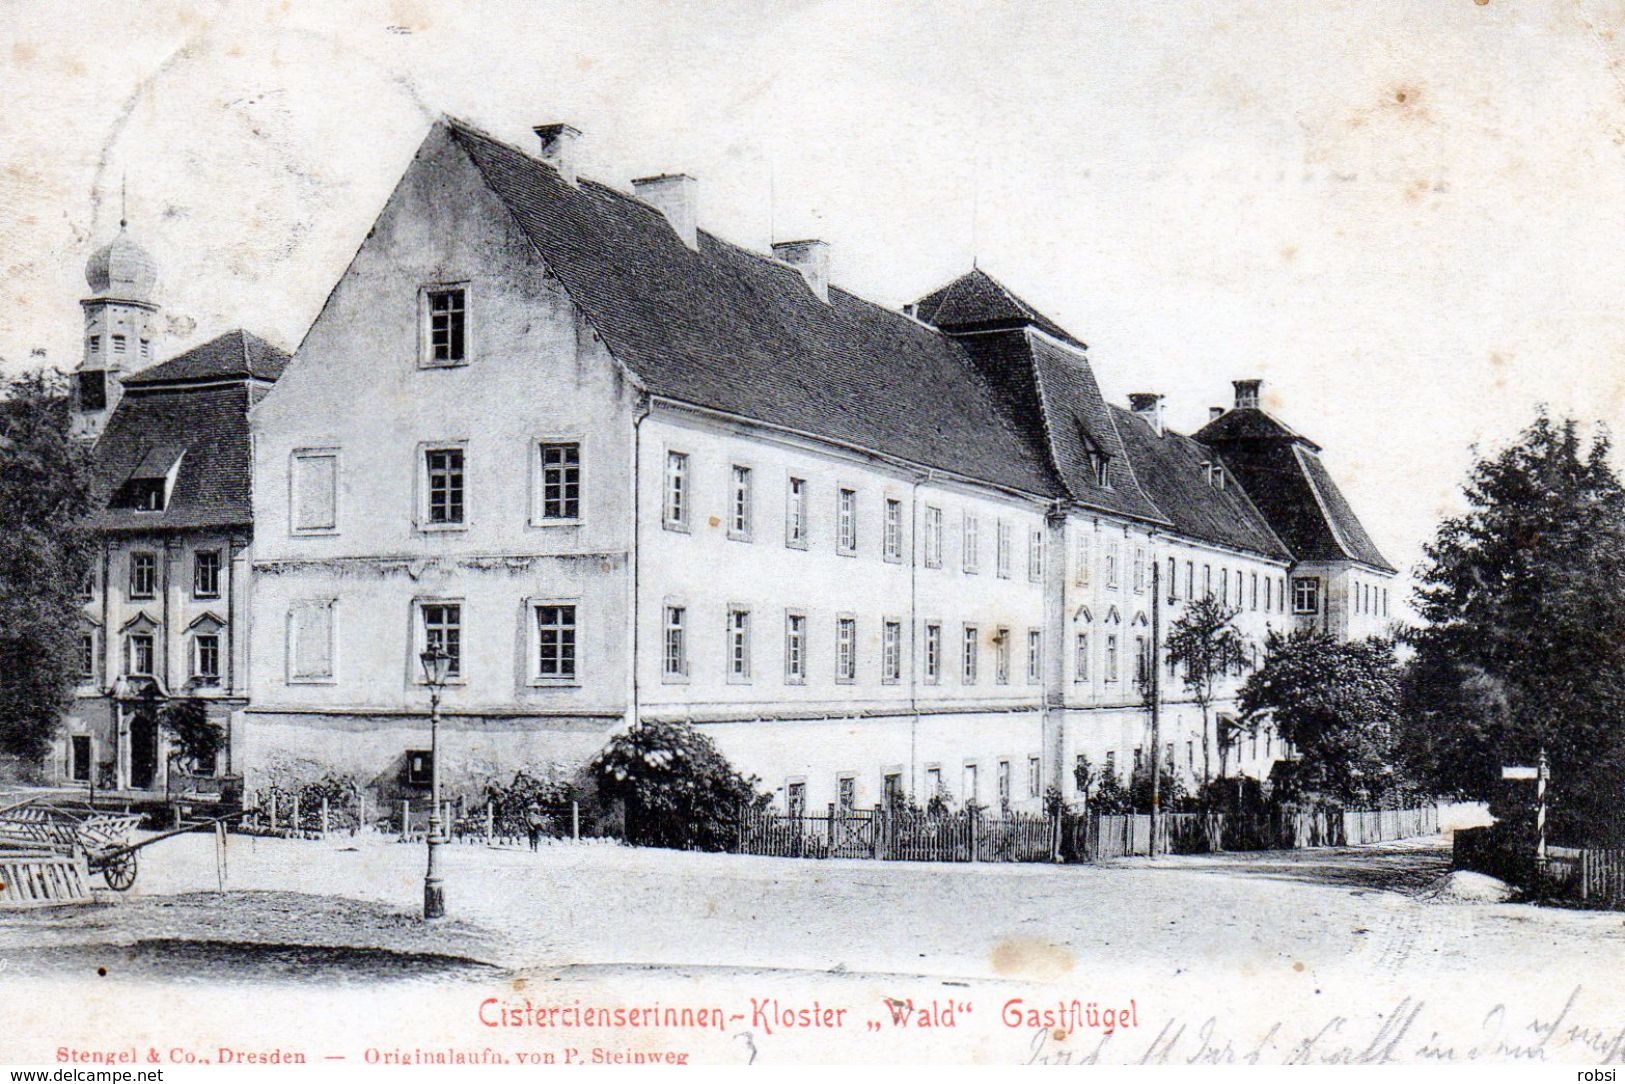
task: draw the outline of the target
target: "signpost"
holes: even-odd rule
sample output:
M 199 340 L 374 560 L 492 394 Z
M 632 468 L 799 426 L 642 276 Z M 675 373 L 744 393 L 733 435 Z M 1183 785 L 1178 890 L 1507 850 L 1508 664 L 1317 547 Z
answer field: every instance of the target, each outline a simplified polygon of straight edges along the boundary
M 1537 851 L 1537 861 L 1544 862 L 1547 856 L 1546 835 L 1546 790 L 1549 773 L 1546 753 L 1543 747 L 1539 753 L 1537 766 L 1513 765 L 1502 766 L 1502 780 L 1536 781 Z

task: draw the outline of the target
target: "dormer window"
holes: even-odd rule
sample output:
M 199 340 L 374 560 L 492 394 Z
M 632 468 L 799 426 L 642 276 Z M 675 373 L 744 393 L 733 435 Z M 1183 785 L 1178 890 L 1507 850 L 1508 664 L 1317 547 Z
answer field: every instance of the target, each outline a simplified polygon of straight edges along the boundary
M 1110 488 L 1110 456 L 1092 447 L 1088 452 L 1089 465 L 1092 479 L 1097 486 L 1104 488 Z
M 109 506 L 113 508 L 144 512 L 164 512 L 185 449 L 169 446 L 159 446 L 148 451 L 125 482 L 115 492 Z
M 1225 489 L 1226 485 L 1225 472 L 1222 465 L 1209 461 L 1202 461 L 1201 466 L 1206 483 L 1211 487 L 1221 490 Z

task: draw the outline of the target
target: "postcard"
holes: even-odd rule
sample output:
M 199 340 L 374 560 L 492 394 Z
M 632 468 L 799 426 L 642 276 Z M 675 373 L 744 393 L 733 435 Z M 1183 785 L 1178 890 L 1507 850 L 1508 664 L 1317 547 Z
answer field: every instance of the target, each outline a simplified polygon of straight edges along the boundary
M 0 1063 L 134 1082 L 201 1066 L 447 1069 L 752 1064 L 1611 1066 L 1625 1059 L 1625 789 L 1625 490 L 1609 432 L 1625 422 L 1625 42 L 1618 8 L 1479 0 L 1278 5 L 477 2 L 17 2 L 0 36 L 0 1014 Z

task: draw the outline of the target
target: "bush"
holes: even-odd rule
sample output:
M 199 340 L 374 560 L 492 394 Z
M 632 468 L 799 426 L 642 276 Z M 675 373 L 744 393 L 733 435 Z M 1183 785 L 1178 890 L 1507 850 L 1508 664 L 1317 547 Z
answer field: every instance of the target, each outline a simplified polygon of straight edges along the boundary
M 740 812 L 764 809 L 772 796 L 758 790 L 758 779 L 740 775 L 709 739 L 688 723 L 651 721 L 619 734 L 593 760 L 588 769 L 602 799 L 623 806 L 626 841 L 639 845 L 708 850 L 727 850 L 737 844 Z

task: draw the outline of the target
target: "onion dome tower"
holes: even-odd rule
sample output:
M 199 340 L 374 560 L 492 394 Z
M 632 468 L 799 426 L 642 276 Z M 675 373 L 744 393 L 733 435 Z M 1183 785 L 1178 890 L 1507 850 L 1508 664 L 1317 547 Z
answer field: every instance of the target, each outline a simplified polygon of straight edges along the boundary
M 82 361 L 75 375 L 73 430 L 74 436 L 93 441 L 100 435 L 122 395 L 122 378 L 152 364 L 157 355 L 158 307 L 152 299 L 158 273 L 154 259 L 129 234 L 127 220 L 121 217 L 118 236 L 89 256 L 85 273 L 90 295 L 81 301 L 84 317 Z

